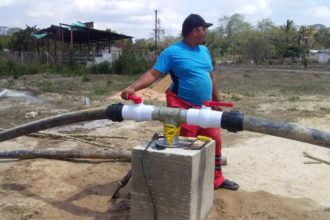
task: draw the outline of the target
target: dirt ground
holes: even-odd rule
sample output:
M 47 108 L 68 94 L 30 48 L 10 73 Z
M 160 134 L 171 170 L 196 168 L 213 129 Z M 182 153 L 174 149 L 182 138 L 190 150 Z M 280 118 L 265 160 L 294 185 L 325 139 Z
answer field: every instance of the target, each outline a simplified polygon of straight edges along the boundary
M 305 157 L 303 151 L 307 152 L 330 161 L 330 149 L 282 138 L 248 132 L 230 133 L 223 130 L 223 153 L 228 159 L 228 165 L 223 167 L 225 176 L 239 183 L 241 188 L 237 191 L 216 190 L 213 207 L 208 216 L 207 220 L 226 219 L 330 219 L 330 166 Z M 130 185 L 123 189 L 119 198 L 114 200 L 110 199 L 120 179 L 130 170 L 130 163 L 108 160 L 94 160 L 90 159 L 68 160 L 32 159 L 26 160 L 0 159 L 0 219 L 83 219 L 129 219 L 130 199 Z M 292 70 L 285 71 L 221 67 L 218 78 L 222 99 L 235 102 L 235 109 L 247 114 L 295 123 L 305 126 L 330 131 L 330 90 L 321 89 L 294 90 L 291 94 L 287 86 L 283 89 L 282 85 L 293 79 L 292 85 L 311 84 L 316 79 L 326 83 L 330 81 L 329 71 L 319 71 L 296 73 Z M 31 92 L 23 97 L 13 93 L 0 97 L 0 129 L 5 129 L 31 121 L 58 114 L 91 107 L 98 107 L 121 101 L 117 92 L 108 96 L 90 96 L 90 106 L 83 105 L 82 97 L 88 96 L 89 84 L 80 90 L 76 89 L 60 93 L 42 92 L 25 81 L 37 81 L 46 78 L 54 83 L 58 78 L 43 74 L 39 74 L 12 81 L 8 79 L 0 79 L 0 88 L 7 88 Z M 107 148 L 131 149 L 135 146 L 150 140 L 155 132 L 162 132 L 162 124 L 158 122 L 140 122 L 126 121 L 119 123 L 101 122 L 97 123 L 84 123 L 51 129 L 43 132 L 55 132 L 63 134 L 84 134 L 90 136 L 99 136 L 95 143 L 102 144 Z M 24 136 L 0 143 L 0 151 L 22 149 L 42 149 L 46 148 L 69 149 L 96 148 L 96 146 L 77 140 Z M 145 103 L 164 105 L 165 100 L 163 92 L 169 82 L 166 78 L 152 88 L 139 92 Z M 107 76 L 95 76 L 92 80 L 103 83 Z M 261 84 L 248 85 L 253 81 Z M 67 78 L 64 80 L 77 80 Z M 225 83 L 231 81 L 230 85 Z

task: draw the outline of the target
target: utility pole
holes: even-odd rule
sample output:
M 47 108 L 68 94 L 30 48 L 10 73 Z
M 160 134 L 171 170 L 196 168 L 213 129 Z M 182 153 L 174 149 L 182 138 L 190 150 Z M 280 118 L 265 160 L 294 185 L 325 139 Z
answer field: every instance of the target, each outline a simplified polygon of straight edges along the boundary
M 155 55 L 155 61 L 157 57 L 157 40 L 158 32 L 157 34 L 158 31 L 157 22 L 158 24 L 157 19 L 158 21 L 157 16 L 157 10 L 155 10 L 155 45 L 154 49 Z

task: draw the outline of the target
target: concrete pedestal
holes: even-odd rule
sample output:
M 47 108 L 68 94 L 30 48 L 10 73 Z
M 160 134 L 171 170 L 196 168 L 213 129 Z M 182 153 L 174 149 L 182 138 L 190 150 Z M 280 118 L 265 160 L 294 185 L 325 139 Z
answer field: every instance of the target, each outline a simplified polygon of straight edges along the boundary
M 213 205 L 214 191 L 213 187 L 214 173 L 214 151 L 215 141 L 208 142 L 200 149 L 168 148 L 164 150 L 157 150 L 150 147 L 148 151 L 144 151 L 146 145 L 141 145 L 134 148 L 132 154 L 132 173 L 131 216 L 131 220 L 154 220 L 155 207 L 158 220 L 204 220 Z M 149 189 L 153 197 L 150 197 Z

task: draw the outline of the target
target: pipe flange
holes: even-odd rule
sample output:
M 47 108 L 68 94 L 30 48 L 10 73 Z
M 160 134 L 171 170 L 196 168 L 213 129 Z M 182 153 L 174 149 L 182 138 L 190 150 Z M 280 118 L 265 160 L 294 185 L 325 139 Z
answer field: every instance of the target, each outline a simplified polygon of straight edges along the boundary
M 121 103 L 117 103 L 119 104 L 113 104 L 107 107 L 106 112 L 105 112 L 108 118 L 113 121 L 116 122 L 122 122 L 123 120 L 122 114 L 122 110 L 124 105 Z

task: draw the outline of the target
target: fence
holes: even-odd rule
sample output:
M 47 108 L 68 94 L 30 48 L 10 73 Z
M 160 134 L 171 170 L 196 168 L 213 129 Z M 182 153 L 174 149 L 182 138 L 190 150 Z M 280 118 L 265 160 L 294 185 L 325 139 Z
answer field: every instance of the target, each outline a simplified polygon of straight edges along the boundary
M 0 52 L 0 61 L 5 62 L 11 61 L 22 64 L 29 64 L 37 62 L 41 62 L 46 61 L 45 63 L 51 62 L 48 60 L 51 59 L 49 55 L 45 53 L 43 54 L 39 54 L 35 52 L 16 52 L 2 51 L 4 52 Z
M 117 50 L 110 53 L 106 51 L 97 52 L 93 51 L 88 52 L 86 51 L 78 51 L 70 55 L 69 53 L 58 53 L 56 58 L 51 54 L 45 51 L 39 53 L 35 52 L 14 52 L 6 51 L 0 52 L 0 61 L 5 62 L 12 61 L 16 63 L 25 64 L 37 63 L 52 64 L 65 65 L 72 60 L 76 63 L 80 64 L 85 65 L 93 63 L 99 63 L 104 61 L 113 62 L 118 59 L 122 52 Z

